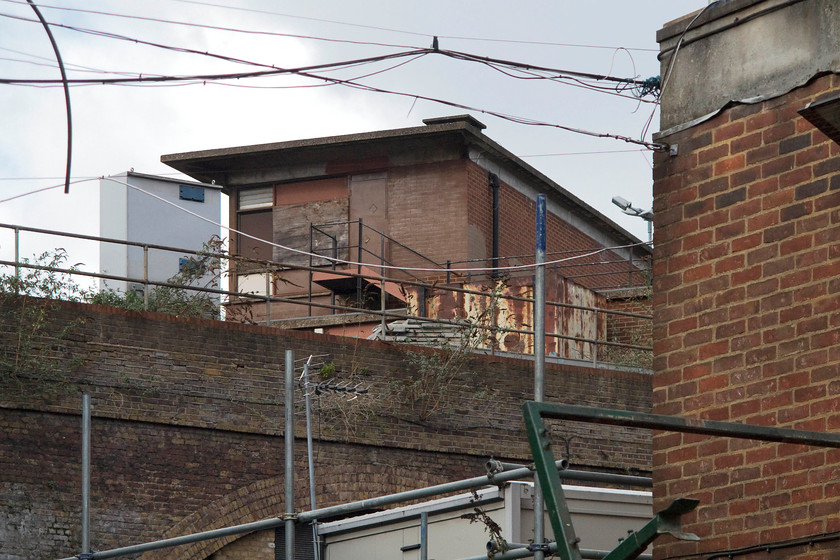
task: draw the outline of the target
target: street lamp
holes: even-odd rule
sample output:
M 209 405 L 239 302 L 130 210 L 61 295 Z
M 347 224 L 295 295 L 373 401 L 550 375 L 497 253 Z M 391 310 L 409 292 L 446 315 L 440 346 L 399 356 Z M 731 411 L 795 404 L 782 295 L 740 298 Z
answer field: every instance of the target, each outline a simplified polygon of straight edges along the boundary
M 639 217 L 647 222 L 649 242 L 652 242 L 652 229 L 653 213 L 651 209 L 646 211 L 639 208 L 633 207 L 631 202 L 619 196 L 612 197 L 612 203 L 620 208 L 622 212 L 628 215 Z

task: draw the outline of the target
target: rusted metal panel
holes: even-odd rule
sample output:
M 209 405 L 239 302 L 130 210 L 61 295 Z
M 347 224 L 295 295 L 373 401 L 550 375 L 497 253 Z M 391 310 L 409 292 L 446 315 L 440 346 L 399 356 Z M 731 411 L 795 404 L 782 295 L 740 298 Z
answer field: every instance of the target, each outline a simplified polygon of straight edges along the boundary
M 441 288 L 427 291 L 426 300 L 427 317 L 469 322 L 477 326 L 464 328 L 477 331 L 482 327 L 521 330 L 533 330 L 533 303 L 507 297 L 533 299 L 533 286 L 530 277 L 503 280 L 496 283 L 466 283 L 459 287 L 469 290 L 482 291 L 490 295 L 465 294 Z M 573 282 L 550 274 L 547 280 L 547 300 L 590 309 L 580 309 L 549 305 L 546 311 L 546 352 L 559 357 L 587 360 L 592 360 L 597 354 L 596 344 L 592 340 L 605 340 L 607 329 L 606 317 L 593 308 L 603 307 L 604 302 L 601 296 Z M 534 353 L 534 336 L 526 333 L 498 331 L 482 338 L 478 347 L 516 353 Z M 419 308 L 417 291 L 406 289 L 410 314 Z M 581 340 L 574 340 L 556 337 L 550 334 L 556 334 Z M 477 332 L 473 336 L 483 336 Z
M 548 331 L 576 338 L 592 340 L 603 340 L 606 333 L 606 318 L 591 309 L 581 309 L 565 307 L 554 307 L 554 323 L 546 322 Z M 561 279 L 557 282 L 559 302 L 581 307 L 594 308 L 599 307 L 599 296 L 590 290 L 565 279 Z M 594 343 L 581 340 L 563 339 L 557 339 L 557 354 L 562 357 L 586 360 L 592 360 L 596 351 Z

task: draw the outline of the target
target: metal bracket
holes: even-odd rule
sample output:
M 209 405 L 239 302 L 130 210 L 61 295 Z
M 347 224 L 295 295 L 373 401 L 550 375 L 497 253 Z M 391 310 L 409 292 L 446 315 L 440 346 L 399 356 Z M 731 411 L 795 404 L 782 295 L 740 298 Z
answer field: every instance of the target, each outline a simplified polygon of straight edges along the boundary
M 542 414 L 551 412 L 552 406 L 543 403 L 525 402 L 523 409 L 527 433 L 548 514 L 557 543 L 557 554 L 564 560 L 581 560 L 581 554 L 578 546 L 580 539 L 576 537 L 552 451 L 547 429 Z M 640 530 L 630 534 L 612 551 L 603 560 L 632 560 L 642 553 L 651 542 L 661 534 L 669 534 L 685 540 L 700 540 L 695 535 L 682 532 L 680 517 L 684 514 L 693 510 L 698 504 L 698 500 L 682 498 L 676 500 L 667 508 L 659 513 Z
M 699 504 L 699 500 L 683 498 L 678 498 L 665 509 L 661 511 L 641 529 L 628 535 L 618 546 L 605 556 L 603 560 L 631 560 L 639 556 L 653 540 L 662 534 L 669 534 L 681 540 L 698 541 L 699 537 L 693 534 L 682 532 L 680 518 L 684 514 L 690 512 Z

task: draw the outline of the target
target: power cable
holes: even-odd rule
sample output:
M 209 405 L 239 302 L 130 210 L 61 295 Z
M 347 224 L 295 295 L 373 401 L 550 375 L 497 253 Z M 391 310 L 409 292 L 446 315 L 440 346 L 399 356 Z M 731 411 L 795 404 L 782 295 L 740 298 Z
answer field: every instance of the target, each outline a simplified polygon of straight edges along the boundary
M 39 62 L 36 60 L 29 60 L 18 58 L 0 57 L 0 61 L 3 61 L 58 69 L 57 63 L 45 57 L 40 57 L 0 47 L 0 51 L 4 50 L 21 54 L 46 61 L 44 62 Z M 112 75 L 136 76 L 136 73 L 112 71 L 81 65 L 69 63 L 65 62 L 65 68 L 71 70 L 78 72 L 94 73 Z
M 97 179 L 111 182 L 127 187 L 164 203 L 192 216 L 226 231 L 235 234 L 287 251 L 306 256 L 316 257 L 337 264 L 343 264 L 353 266 L 369 266 L 369 263 L 340 259 L 317 254 L 275 243 L 224 225 L 194 212 L 156 194 L 126 182 L 109 177 L 79 179 L 76 183 L 89 181 Z M 647 244 L 643 242 L 631 244 L 599 248 L 583 254 L 571 256 L 546 262 L 541 265 L 533 264 L 498 267 L 446 268 L 402 267 L 377 263 L 376 268 L 408 272 L 484 272 L 525 270 L 541 266 L 548 266 L 588 257 L 609 251 L 631 248 Z M 19 198 L 61 187 L 60 184 L 23 193 L 6 199 L 0 200 L 0 204 Z
M 708 4 L 698 12 L 689 22 L 683 30 L 678 40 L 675 48 L 670 58 L 667 70 L 663 76 L 661 82 L 659 89 L 659 96 L 662 96 L 669 82 L 672 70 L 681 46 L 687 33 L 694 23 L 708 10 L 719 3 L 720 0 L 717 0 Z M 641 137 L 644 138 L 647 136 L 649 129 L 656 111 L 655 107 L 642 130 Z
M 641 85 L 645 82 L 633 78 L 621 78 L 608 75 L 568 70 L 564 70 L 508 60 L 476 55 L 464 52 L 440 49 L 433 49 L 434 52 L 453 58 L 475 62 L 492 63 L 528 70 L 536 70 L 554 72 L 571 76 L 599 81 L 608 81 L 626 84 Z
M 418 53 L 423 52 L 440 54 L 455 59 L 491 65 L 495 64 L 507 67 L 531 71 L 539 71 L 555 73 L 555 78 L 580 78 L 598 81 L 608 81 L 624 85 L 643 86 L 649 85 L 649 81 L 584 72 L 547 67 L 533 64 L 476 55 L 469 53 L 436 48 L 428 49 L 416 48 L 406 52 Z M 190 54 L 200 55 L 218 59 L 223 61 L 276 69 L 276 66 L 184 47 L 171 46 L 109 32 L 54 23 L 52 25 L 83 33 L 141 44 L 148 46 Z M 0 83 L 12 83 L 20 85 L 30 83 L 51 83 L 43 80 L 16 80 L 10 81 L 0 80 Z M 32 22 L 31 19 L 0 13 L 0 17 Z M 204 80 L 211 79 L 209 75 L 192 77 L 181 77 L 181 79 L 199 79 Z M 84 83 L 117 83 L 113 80 L 105 81 L 90 80 Z M 230 79 L 231 74 L 220 74 L 218 79 Z M 375 61 L 378 57 L 369 57 L 360 61 Z M 381 55 L 384 59 L 393 55 Z M 243 75 L 236 75 L 235 77 L 250 77 Z M 72 83 L 81 83 L 78 79 Z M 177 77 L 167 76 L 171 79 Z
M 598 132 L 512 115 L 437 98 L 392 90 L 361 84 L 353 80 L 346 80 L 313 74 L 308 70 L 342 67 L 363 62 L 373 62 L 402 57 L 423 55 L 438 52 L 432 49 L 419 49 L 414 51 L 410 51 L 335 63 L 331 63 L 294 69 L 282 69 L 274 68 L 270 70 L 225 74 L 185 76 L 150 76 L 133 79 L 125 78 L 79 79 L 67 80 L 73 84 L 122 84 L 143 82 L 148 83 L 191 81 L 196 83 L 213 80 L 250 78 L 284 74 L 294 74 L 366 91 L 400 96 L 423 100 L 470 111 L 475 111 L 520 124 L 555 128 L 579 134 L 601 138 L 610 138 L 643 146 L 653 150 L 662 148 L 657 144 L 635 139 L 630 137 L 616 134 Z M 0 79 L 0 83 L 13 84 L 53 84 L 56 80 L 34 80 Z
M 4 199 L 0 199 L 0 204 L 1 204 L 38 193 L 56 189 L 61 188 L 65 184 L 60 184 L 41 188 L 16 195 Z M 89 181 L 98 179 L 98 177 L 93 177 L 89 178 L 78 179 L 69 183 L 71 184 L 76 184 Z
M 433 52 L 428 49 L 414 50 L 359 59 L 314 65 L 296 68 L 280 68 L 270 65 L 240 61 L 243 63 L 270 68 L 266 70 L 258 71 L 217 74 L 203 74 L 178 76 L 162 75 L 141 76 L 133 78 L 71 79 L 67 81 L 73 85 L 105 85 L 139 83 L 172 82 L 186 81 L 201 82 L 220 80 L 233 80 L 289 74 L 302 74 L 307 71 L 341 68 L 350 66 L 418 55 Z M 60 82 L 53 79 L 26 79 L 0 78 L 0 84 L 17 85 L 53 85 Z M 199 51 L 191 51 L 196 54 L 211 55 Z M 221 58 L 225 55 L 212 55 Z M 181 51 L 188 52 L 189 48 Z M 174 46 L 173 49 L 182 50 Z
M 272 65 L 250 61 L 232 57 L 183 47 L 179 47 L 146 41 L 141 39 L 104 31 L 56 23 L 52 23 L 53 27 L 58 27 L 82 33 L 113 39 L 131 42 L 147 46 L 189 54 L 195 54 L 218 59 L 223 61 L 254 66 L 270 68 L 276 68 Z M 33 20 L 23 17 L 6 14 L 0 14 L 0 16 L 21 21 L 33 22 Z
M 312 77 L 316 79 L 326 80 L 358 89 L 367 91 L 420 99 L 464 110 L 478 112 L 519 124 L 544 127 L 555 128 L 565 131 L 598 138 L 609 138 L 639 145 L 651 150 L 660 150 L 664 148 L 659 144 L 635 139 L 627 136 L 610 133 L 597 132 L 518 116 L 512 115 L 437 98 L 375 87 L 357 83 L 353 81 L 327 77 L 301 72 L 300 75 Z
M 410 31 L 371 25 L 354 23 L 275 12 L 271 11 L 232 6 L 195 0 L 171 0 L 177 2 L 247 12 L 325 23 L 374 30 L 410 35 L 430 39 L 435 36 L 441 39 L 447 39 L 469 41 L 552 46 L 579 48 L 608 49 L 612 50 L 618 48 L 628 50 L 654 52 L 658 52 L 658 49 L 648 48 L 621 47 L 597 45 L 553 42 L 475 37 L 433 34 Z
M 315 36 L 274 32 L 269 31 L 253 30 L 235 28 L 164 19 L 130 15 L 68 7 L 42 5 L 42 7 L 50 9 L 86 13 L 114 17 L 145 21 L 213 30 L 247 34 L 313 40 L 369 46 L 376 46 L 396 48 L 415 48 L 408 45 L 401 45 L 375 42 L 339 39 Z M 23 0 L 0 0 L 7 3 L 22 4 Z M 6 16 L 15 19 L 26 19 L 12 16 Z

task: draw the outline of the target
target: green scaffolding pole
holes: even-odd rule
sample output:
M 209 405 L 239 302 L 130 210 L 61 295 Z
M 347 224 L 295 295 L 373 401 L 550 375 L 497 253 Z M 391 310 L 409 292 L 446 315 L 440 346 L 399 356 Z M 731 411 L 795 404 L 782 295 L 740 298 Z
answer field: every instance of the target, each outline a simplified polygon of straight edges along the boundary
M 564 560 L 581 560 L 581 554 L 561 484 L 544 418 L 579 421 L 602 424 L 653 429 L 775 442 L 840 448 L 840 434 L 834 434 L 725 422 L 691 419 L 636 412 L 537 402 L 526 402 L 523 406 L 524 419 L 538 477 L 543 489 L 546 508 L 557 543 L 557 554 Z M 669 534 L 682 540 L 698 540 L 695 535 L 682 532 L 680 518 L 698 505 L 698 500 L 678 498 L 641 529 L 631 534 L 606 556 L 604 560 L 630 560 L 637 557 L 659 534 Z

